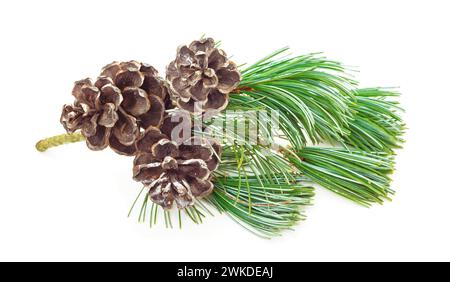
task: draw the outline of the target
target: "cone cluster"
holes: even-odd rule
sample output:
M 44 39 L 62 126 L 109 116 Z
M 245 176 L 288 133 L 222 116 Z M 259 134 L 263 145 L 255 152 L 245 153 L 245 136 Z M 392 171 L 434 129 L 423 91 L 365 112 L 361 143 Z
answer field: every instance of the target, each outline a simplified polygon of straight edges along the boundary
M 120 155 L 134 156 L 133 169 L 133 178 L 142 183 L 149 189 L 149 199 L 168 210 L 175 204 L 180 209 L 193 205 L 196 198 L 205 197 L 213 191 L 212 174 L 220 164 L 221 145 L 214 139 L 190 136 L 192 129 L 191 114 L 215 114 L 225 109 L 228 103 L 229 95 L 240 84 L 241 76 L 235 64 L 229 60 L 225 52 L 217 48 L 213 39 L 206 38 L 179 47 L 174 61 L 169 64 L 166 71 L 166 79 L 162 78 L 153 66 L 135 61 L 123 62 L 114 62 L 104 67 L 96 80 L 88 78 L 75 82 L 72 92 L 74 103 L 63 106 L 60 121 L 68 133 L 79 131 L 85 137 L 88 148 L 95 150 L 102 150 L 108 147 Z

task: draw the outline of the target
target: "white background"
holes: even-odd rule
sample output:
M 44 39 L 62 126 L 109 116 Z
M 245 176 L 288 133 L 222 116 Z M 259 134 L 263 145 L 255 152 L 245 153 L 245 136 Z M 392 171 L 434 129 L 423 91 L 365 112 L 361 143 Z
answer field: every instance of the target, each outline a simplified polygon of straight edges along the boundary
M 448 1 L 181 1 L 18 1 L 0 1 L 0 115 L 1 119 L 0 222 L 0 260 L 136 260 L 165 261 L 188 260 L 218 261 L 375 260 L 450 260 L 449 112 L 450 99 L 449 10 Z M 239 63 L 252 62 L 285 45 L 289 45 L 295 54 L 322 51 L 329 57 L 359 68 L 360 72 L 355 74 L 363 86 L 399 86 L 403 94 L 401 101 L 407 111 L 404 117 L 409 128 L 404 149 L 399 151 L 393 187 L 397 192 L 392 203 L 365 209 L 318 188 L 314 206 L 307 209 L 308 220 L 273 240 L 260 239 L 247 232 L 225 216 L 210 217 L 205 224 L 197 226 L 185 221 L 183 230 L 166 230 L 162 225 L 150 230 L 146 224 L 138 224 L 135 217 L 127 218 L 127 211 L 140 188 L 139 184 L 131 180 L 131 159 L 119 156 L 109 151 L 91 152 L 81 143 L 53 149 L 45 153 L 35 152 L 34 145 L 38 139 L 64 132 L 58 121 L 62 104 L 72 102 L 71 91 L 73 81 L 90 76 L 95 77 L 102 66 L 114 60 L 138 60 L 150 63 L 163 72 L 167 63 L 174 58 L 176 46 L 200 37 L 203 33 L 223 41 L 222 47 Z

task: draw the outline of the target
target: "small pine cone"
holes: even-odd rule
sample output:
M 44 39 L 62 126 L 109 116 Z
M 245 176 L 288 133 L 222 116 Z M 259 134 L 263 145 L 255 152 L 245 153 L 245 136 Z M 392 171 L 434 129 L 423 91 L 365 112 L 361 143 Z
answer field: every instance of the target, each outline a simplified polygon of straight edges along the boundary
M 167 66 L 166 77 L 171 87 L 170 88 L 176 103 L 179 107 L 192 112 L 204 112 L 208 111 L 217 112 L 226 108 L 229 99 L 228 94 L 234 90 L 238 85 L 241 79 L 241 75 L 234 63 L 228 59 L 226 54 L 222 49 L 215 48 L 214 39 L 209 38 L 191 42 L 189 46 L 183 45 L 178 48 L 176 59 Z
M 152 201 L 160 205 L 165 209 L 170 209 L 175 201 L 179 209 L 193 205 L 196 198 L 204 197 L 210 194 L 213 189 L 213 184 L 211 181 L 211 172 L 217 169 L 221 152 L 221 147 L 216 141 L 197 137 L 192 137 L 180 144 L 171 140 L 157 128 L 149 127 L 137 142 L 137 147 L 140 153 L 134 158 L 133 177 L 136 181 L 142 182 L 145 186 L 149 188 L 149 196 Z
M 64 105 L 60 120 L 67 132 L 72 133 L 79 129 L 86 138 L 87 146 L 93 150 L 101 150 L 109 146 L 116 152 L 123 155 L 135 155 L 136 151 L 135 142 L 140 133 L 139 127 L 146 128 L 150 126 L 160 126 L 164 115 L 165 105 L 170 98 L 165 84 L 162 79 L 157 76 L 157 72 L 153 67 L 133 61 L 120 63 L 115 62 L 104 67 L 100 76 L 95 83 L 88 79 L 77 81 L 72 91 L 75 101 L 73 105 Z

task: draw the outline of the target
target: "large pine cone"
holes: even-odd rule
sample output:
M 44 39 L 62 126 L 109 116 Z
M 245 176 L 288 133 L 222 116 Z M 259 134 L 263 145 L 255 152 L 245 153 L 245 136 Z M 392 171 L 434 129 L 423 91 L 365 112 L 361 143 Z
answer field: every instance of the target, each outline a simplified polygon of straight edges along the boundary
M 100 76 L 95 83 L 88 79 L 77 81 L 72 91 L 75 101 L 73 105 L 64 105 L 60 120 L 67 132 L 72 133 L 79 129 L 86 138 L 87 146 L 93 150 L 101 150 L 109 146 L 117 153 L 125 155 L 135 155 L 136 151 L 135 142 L 140 133 L 139 126 L 145 129 L 151 126 L 160 126 L 164 115 L 166 101 L 170 98 L 165 83 L 158 76 L 157 72 L 153 67 L 134 61 L 120 63 L 115 62 L 104 67 Z
M 193 205 L 196 198 L 204 197 L 210 194 L 213 189 L 213 184 L 211 181 L 211 172 L 217 169 L 221 152 L 221 146 L 213 140 L 196 137 L 192 137 L 181 144 L 171 140 L 157 128 L 149 127 L 137 142 L 137 146 L 140 153 L 135 157 L 133 171 L 133 178 L 137 181 L 144 183 L 149 189 L 149 196 L 152 201 L 160 205 L 165 209 L 170 209 L 175 201 L 179 209 Z
M 224 110 L 228 103 L 228 94 L 236 88 L 241 80 L 241 76 L 235 64 L 227 58 L 226 52 L 215 47 L 214 39 L 208 38 L 192 42 L 189 46 L 183 45 L 178 48 L 176 59 L 167 66 L 166 77 L 169 83 L 176 102 L 178 106 L 191 112 L 219 111 Z

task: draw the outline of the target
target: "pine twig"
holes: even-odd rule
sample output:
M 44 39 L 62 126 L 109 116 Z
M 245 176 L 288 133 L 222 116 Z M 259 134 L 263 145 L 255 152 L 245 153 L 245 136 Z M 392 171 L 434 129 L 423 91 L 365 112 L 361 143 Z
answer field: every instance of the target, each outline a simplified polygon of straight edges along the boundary
M 68 134 L 63 134 L 43 139 L 37 142 L 35 146 L 38 151 L 43 152 L 49 149 L 50 148 L 66 144 L 71 143 L 79 142 L 85 140 L 84 136 L 80 133 L 76 132 L 78 133 Z

